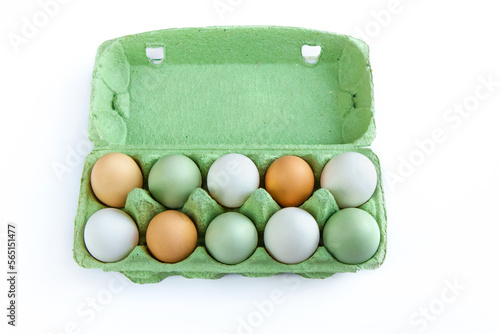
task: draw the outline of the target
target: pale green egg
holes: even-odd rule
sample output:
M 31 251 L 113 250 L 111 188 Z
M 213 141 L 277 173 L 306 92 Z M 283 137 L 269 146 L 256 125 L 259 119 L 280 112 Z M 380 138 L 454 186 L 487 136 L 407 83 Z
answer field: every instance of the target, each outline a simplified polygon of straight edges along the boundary
M 323 232 L 323 241 L 324 245 L 328 250 L 338 261 L 349 264 L 359 264 L 367 261 L 375 254 L 379 246 L 380 240 L 380 229 L 375 219 L 368 213 L 362 209 L 354 208 L 347 208 L 339 211 L 332 215 L 325 225 Z
M 197 188 L 201 187 L 202 183 L 202 178 L 200 170 L 194 161 L 183 155 L 171 155 L 162 158 L 155 163 L 150 172 L 148 179 L 149 190 L 152 196 L 159 202 L 168 208 L 175 209 L 181 208 L 186 202 L 190 194 Z
M 258 237 L 256 227 L 250 219 L 240 213 L 234 212 L 227 212 L 218 216 L 211 222 L 206 231 L 205 242 L 207 249 L 212 256 L 220 262 L 227 264 L 236 264 L 242 262 L 251 256 L 257 247 Z

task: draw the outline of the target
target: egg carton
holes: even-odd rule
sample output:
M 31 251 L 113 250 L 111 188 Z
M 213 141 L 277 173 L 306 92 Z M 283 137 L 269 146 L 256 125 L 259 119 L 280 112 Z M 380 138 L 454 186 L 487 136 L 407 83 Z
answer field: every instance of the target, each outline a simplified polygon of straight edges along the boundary
M 105 42 L 98 49 L 92 80 L 89 135 L 95 147 L 85 160 L 74 232 L 74 258 L 81 267 L 120 272 L 136 283 L 154 283 L 173 275 L 195 278 L 215 279 L 233 273 L 251 277 L 261 277 L 284 273 L 294 273 L 309 278 L 324 278 L 340 272 L 353 272 L 380 267 L 385 258 L 387 243 L 385 205 L 378 158 L 369 147 L 375 136 L 372 78 L 367 46 L 363 42 L 348 36 L 298 28 L 280 27 L 211 27 L 161 30 L 123 37 Z M 313 215 L 321 231 L 328 218 L 340 208 L 328 190 L 319 188 L 320 173 L 327 162 L 338 154 L 349 151 L 362 153 L 373 162 L 377 170 L 378 182 L 373 197 L 360 207 L 372 215 L 378 223 L 381 234 L 380 245 L 374 256 L 364 263 L 352 265 L 338 262 L 321 243 L 316 252 L 306 261 L 296 264 L 283 264 L 272 258 L 263 246 L 263 233 L 266 222 L 280 207 L 264 188 L 264 174 L 273 161 L 284 155 L 296 155 L 308 162 L 315 175 L 314 193 L 301 207 Z M 93 194 L 90 184 L 90 173 L 97 159 L 110 152 L 119 152 L 129 155 L 139 164 L 144 176 L 144 187 L 129 193 L 124 210 L 135 220 L 139 228 L 139 244 L 123 261 L 104 263 L 93 258 L 86 249 L 83 237 L 86 222 L 93 213 L 105 207 Z M 149 173 L 156 160 L 171 154 L 183 154 L 194 160 L 202 172 L 203 184 L 191 194 L 187 202 L 180 210 L 189 216 L 198 228 L 198 246 L 186 260 L 172 264 L 159 262 L 149 252 L 145 240 L 147 225 L 155 215 L 167 209 L 151 197 L 146 185 Z M 257 165 L 261 179 L 260 186 L 240 208 L 230 209 L 220 205 L 207 193 L 206 178 L 209 167 L 218 158 L 229 153 L 243 153 Z M 223 264 L 210 257 L 204 245 L 204 235 L 209 222 L 218 215 L 230 211 L 241 212 L 256 224 L 259 239 L 257 248 L 253 255 L 242 263 L 231 265 Z M 311 56 L 303 51 L 318 49 L 322 52 Z

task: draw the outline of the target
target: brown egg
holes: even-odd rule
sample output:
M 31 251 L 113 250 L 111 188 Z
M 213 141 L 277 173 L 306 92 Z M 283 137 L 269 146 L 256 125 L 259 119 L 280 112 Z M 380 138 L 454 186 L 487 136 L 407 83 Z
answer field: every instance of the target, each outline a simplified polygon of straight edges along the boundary
M 112 207 L 124 207 L 128 193 L 135 188 L 141 188 L 143 184 L 143 176 L 140 168 L 132 158 L 122 153 L 109 153 L 98 159 L 93 168 L 91 174 L 91 186 L 94 193 L 99 200 L 106 205 Z
M 162 262 L 169 263 L 173 263 L 181 261 L 187 258 L 195 249 L 197 242 L 197 230 L 195 225 L 189 217 L 183 213 L 173 210 L 169 210 L 160 213 L 153 218 L 149 224 L 146 234 L 146 242 L 150 251 L 155 258 Z
M 296 156 L 283 156 L 273 162 L 267 171 L 265 179 L 265 183 L 266 189 L 277 203 L 284 207 L 288 207 L 299 206 L 311 196 L 314 186 L 314 175 L 312 170 L 306 161 Z

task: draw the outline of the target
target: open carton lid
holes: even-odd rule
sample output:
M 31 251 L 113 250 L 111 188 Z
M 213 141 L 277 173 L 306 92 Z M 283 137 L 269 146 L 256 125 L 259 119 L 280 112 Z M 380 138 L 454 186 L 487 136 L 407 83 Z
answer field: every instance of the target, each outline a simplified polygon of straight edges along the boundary
M 123 37 L 103 43 L 98 50 L 92 82 L 89 137 L 96 147 L 131 147 L 160 148 L 164 147 L 215 148 L 221 146 L 240 146 L 260 148 L 328 145 L 369 146 L 375 137 L 372 78 L 367 46 L 364 42 L 347 36 L 299 28 L 279 27 L 209 27 L 161 30 Z

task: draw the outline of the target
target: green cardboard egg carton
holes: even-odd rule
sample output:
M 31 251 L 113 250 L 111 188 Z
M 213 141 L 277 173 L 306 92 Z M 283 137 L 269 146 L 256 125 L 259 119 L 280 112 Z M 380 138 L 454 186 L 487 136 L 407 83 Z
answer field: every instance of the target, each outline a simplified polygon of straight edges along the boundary
M 98 48 L 92 80 L 89 126 L 89 137 L 95 148 L 85 159 L 74 232 L 74 258 L 81 267 L 121 272 L 135 283 L 159 282 L 169 276 L 180 275 L 189 278 L 215 279 L 233 273 L 251 277 L 261 277 L 284 273 L 294 273 L 309 278 L 325 278 L 336 273 L 378 268 L 386 255 L 386 213 L 378 158 L 369 147 L 375 135 L 372 77 L 367 44 L 348 36 L 298 28 L 267 27 L 222 27 L 171 29 L 126 36 L 105 42 Z M 321 243 L 313 256 L 300 264 L 285 264 L 275 261 L 263 246 L 263 233 L 266 222 L 280 207 L 264 189 L 264 174 L 274 160 L 285 155 L 297 155 L 310 163 L 315 175 L 315 192 L 301 207 L 313 215 L 322 229 L 328 218 L 339 209 L 330 191 L 318 188 L 321 170 L 332 157 L 348 150 L 365 154 L 375 165 L 378 175 L 378 185 L 372 198 L 360 208 L 371 214 L 379 225 L 381 233 L 380 246 L 375 255 L 365 263 L 353 265 L 338 262 Z M 140 234 L 139 244 L 126 259 L 112 263 L 102 263 L 92 257 L 85 247 L 83 233 L 86 222 L 91 215 L 105 206 L 97 200 L 90 187 L 90 173 L 96 160 L 109 152 L 119 152 L 129 155 L 139 164 L 144 176 L 144 188 L 130 191 L 124 210 L 137 222 Z M 202 172 L 203 185 L 192 193 L 182 209 L 196 224 L 198 231 L 198 246 L 186 260 L 173 264 L 161 263 L 150 255 L 145 240 L 147 225 L 155 215 L 167 209 L 152 198 L 146 186 L 150 169 L 158 159 L 173 153 L 186 155 L 196 162 Z M 239 209 L 227 209 L 218 204 L 207 192 L 206 178 L 209 167 L 217 158 L 229 152 L 247 155 L 257 165 L 261 178 L 261 186 Z M 210 256 L 204 246 L 204 236 L 207 226 L 214 217 L 226 211 L 239 211 L 255 222 L 259 236 L 258 248 L 250 258 L 240 264 L 228 265 L 218 262 Z M 312 60 L 302 55 L 302 45 L 321 46 L 320 57 Z

